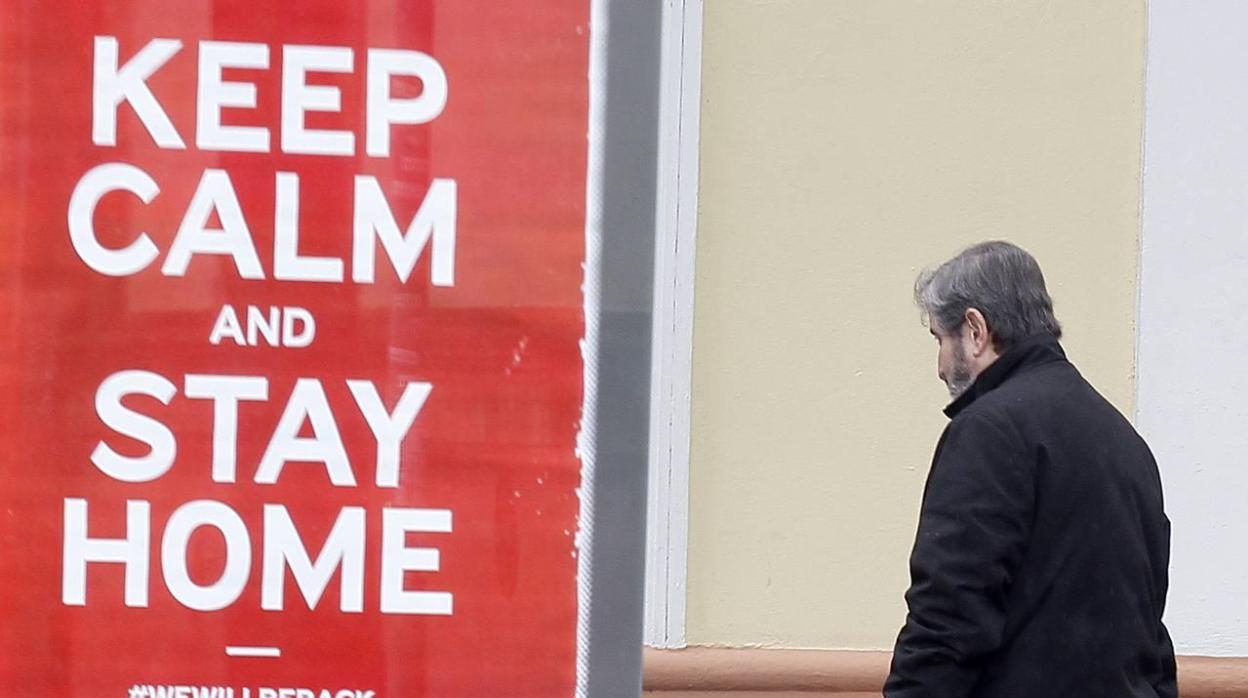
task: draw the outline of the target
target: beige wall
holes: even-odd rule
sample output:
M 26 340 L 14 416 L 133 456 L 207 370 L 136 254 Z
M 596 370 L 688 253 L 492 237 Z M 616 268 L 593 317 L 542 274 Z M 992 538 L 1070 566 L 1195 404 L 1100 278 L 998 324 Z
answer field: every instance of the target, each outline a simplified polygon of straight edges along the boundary
M 910 288 L 917 270 L 981 239 L 1005 237 L 1032 250 L 1046 271 L 1073 361 L 1124 411 L 1132 410 L 1145 5 L 1143 1 L 706 0 L 695 326 L 688 619 L 689 643 L 887 649 L 903 619 L 906 563 L 930 452 L 943 424 L 944 389 L 935 376 L 935 349 L 911 303 Z

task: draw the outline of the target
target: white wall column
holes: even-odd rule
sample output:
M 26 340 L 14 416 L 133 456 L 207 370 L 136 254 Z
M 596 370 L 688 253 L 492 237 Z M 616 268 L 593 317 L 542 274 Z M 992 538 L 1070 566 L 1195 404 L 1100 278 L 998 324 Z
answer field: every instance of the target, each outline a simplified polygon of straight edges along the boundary
M 1155 452 L 1162 471 L 1173 529 L 1171 589 L 1167 619 L 1179 653 L 1222 656 L 1248 655 L 1248 4 L 1233 0 L 1151 0 L 1149 14 L 1138 359 L 1138 425 Z

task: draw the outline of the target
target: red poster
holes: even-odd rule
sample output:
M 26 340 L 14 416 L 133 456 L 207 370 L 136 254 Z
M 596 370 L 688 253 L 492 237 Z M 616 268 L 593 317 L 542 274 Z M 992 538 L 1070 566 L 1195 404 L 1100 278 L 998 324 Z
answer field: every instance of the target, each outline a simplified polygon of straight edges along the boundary
M 0 5 L 0 541 L 0 695 L 69 698 L 391 698 L 573 695 L 576 683 L 580 458 L 576 449 L 584 392 L 589 2 L 230 0 L 66 2 L 7 0 Z

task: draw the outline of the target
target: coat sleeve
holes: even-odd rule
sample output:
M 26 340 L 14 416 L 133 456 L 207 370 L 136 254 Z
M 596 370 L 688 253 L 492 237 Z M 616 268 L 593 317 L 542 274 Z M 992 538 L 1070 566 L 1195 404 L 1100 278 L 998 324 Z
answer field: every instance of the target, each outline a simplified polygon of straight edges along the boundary
M 1177 669 L 1172 639 L 1164 622 L 1164 615 L 1169 584 L 1168 573 L 1170 560 L 1169 555 L 1171 535 L 1171 521 L 1163 515 L 1164 544 L 1165 556 L 1159 567 L 1158 593 L 1155 603 L 1157 611 L 1159 673 L 1153 682 L 1154 690 L 1159 698 L 1178 698 Z
M 911 586 L 905 597 L 910 611 L 895 647 L 891 670 L 884 691 L 886 698 L 957 698 L 969 695 L 977 682 L 985 656 L 1001 645 L 1005 622 L 1005 599 L 1029 538 L 1035 499 L 1034 461 L 1010 426 L 985 414 L 967 414 L 951 423 L 938 448 L 923 500 L 917 537 L 911 558 Z
M 1159 623 L 1159 640 L 1161 663 L 1161 673 L 1153 686 L 1159 698 L 1178 698 L 1177 673 L 1173 645 L 1168 631 L 1164 625 Z

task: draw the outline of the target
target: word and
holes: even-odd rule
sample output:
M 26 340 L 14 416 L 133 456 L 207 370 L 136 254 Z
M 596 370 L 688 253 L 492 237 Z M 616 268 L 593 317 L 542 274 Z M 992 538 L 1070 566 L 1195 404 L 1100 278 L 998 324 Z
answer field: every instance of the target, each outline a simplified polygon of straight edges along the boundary
M 316 335 L 316 320 L 308 310 L 298 307 L 268 307 L 267 311 L 256 306 L 247 306 L 244 316 L 246 329 L 238 311 L 232 305 L 224 305 L 220 311 L 209 336 L 209 343 L 219 345 L 224 340 L 229 340 L 240 346 L 260 346 L 261 341 L 272 347 L 304 348 L 310 346 Z

